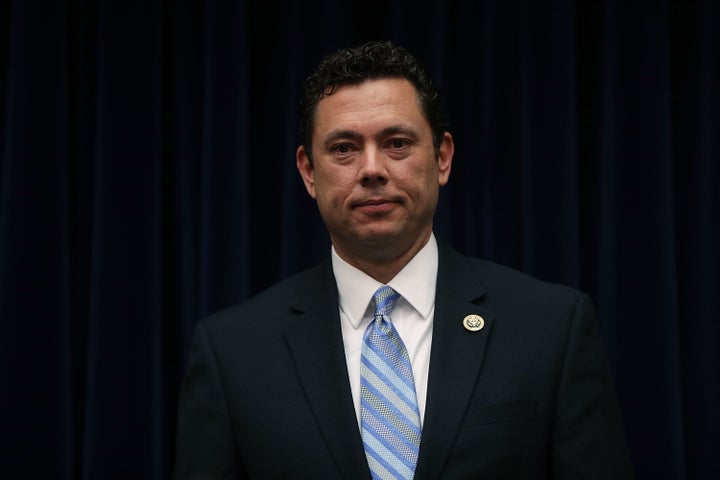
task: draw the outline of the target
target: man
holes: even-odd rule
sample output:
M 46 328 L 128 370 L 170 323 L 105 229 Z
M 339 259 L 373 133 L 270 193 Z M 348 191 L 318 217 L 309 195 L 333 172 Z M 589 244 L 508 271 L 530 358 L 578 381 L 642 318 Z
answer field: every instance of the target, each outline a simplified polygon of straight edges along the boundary
M 332 239 L 332 252 L 320 266 L 292 277 L 239 306 L 222 311 L 198 325 L 180 400 L 176 478 L 449 479 L 633 479 L 616 401 L 588 297 L 570 289 L 544 283 L 492 263 L 463 257 L 435 238 L 431 227 L 440 189 L 449 179 L 454 150 L 452 136 L 444 130 L 438 93 L 412 55 L 388 43 L 372 43 L 328 56 L 307 81 L 301 121 L 303 144 L 297 151 L 297 166 L 308 193 L 315 200 Z

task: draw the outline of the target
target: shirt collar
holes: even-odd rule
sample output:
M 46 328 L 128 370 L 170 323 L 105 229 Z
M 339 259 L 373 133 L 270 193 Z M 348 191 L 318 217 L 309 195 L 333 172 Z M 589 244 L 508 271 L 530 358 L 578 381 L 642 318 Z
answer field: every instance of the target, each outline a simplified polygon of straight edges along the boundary
M 438 249 L 435 237 L 432 233 L 427 243 L 393 279 L 387 284 L 400 294 L 405 301 L 420 314 L 423 320 L 427 320 L 434 306 L 438 263 Z M 348 318 L 354 329 L 358 328 L 368 308 L 373 295 L 382 284 L 360 270 L 340 258 L 333 247 L 331 256 L 333 269 L 338 288 L 339 300 L 340 307 Z

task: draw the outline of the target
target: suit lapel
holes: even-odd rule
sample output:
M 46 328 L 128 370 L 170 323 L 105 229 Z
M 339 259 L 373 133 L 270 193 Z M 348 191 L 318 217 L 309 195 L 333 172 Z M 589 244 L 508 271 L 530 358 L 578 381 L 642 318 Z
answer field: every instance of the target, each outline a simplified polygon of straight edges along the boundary
M 454 441 L 476 383 L 492 324 L 492 312 L 485 311 L 474 303 L 484 294 L 484 289 L 463 258 L 439 242 L 439 266 L 427 397 L 420 451 L 415 480 L 440 478 L 443 467 Z M 463 319 L 470 314 L 480 315 L 485 321 L 485 325 L 480 331 L 470 332 L 463 327 Z
M 352 399 L 348 376 L 340 323 L 337 289 L 329 258 L 310 275 L 316 275 L 303 284 L 309 287 L 298 292 L 296 297 L 291 300 L 291 307 L 304 314 L 286 332 L 286 338 L 297 368 L 299 378 L 323 436 L 343 478 L 350 479 L 366 479 L 370 478 Z

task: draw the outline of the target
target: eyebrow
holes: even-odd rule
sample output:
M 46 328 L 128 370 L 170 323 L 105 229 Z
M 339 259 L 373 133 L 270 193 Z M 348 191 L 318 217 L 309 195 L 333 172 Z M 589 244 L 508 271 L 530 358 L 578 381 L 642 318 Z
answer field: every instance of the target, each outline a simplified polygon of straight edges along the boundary
M 382 138 L 399 134 L 407 136 L 417 140 L 418 134 L 413 128 L 401 125 L 394 125 L 384 129 L 378 134 L 377 138 Z
M 325 138 L 323 144 L 327 148 L 334 142 L 338 140 L 347 139 L 358 141 L 362 136 L 357 132 L 350 130 L 346 130 L 338 129 L 330 132 Z

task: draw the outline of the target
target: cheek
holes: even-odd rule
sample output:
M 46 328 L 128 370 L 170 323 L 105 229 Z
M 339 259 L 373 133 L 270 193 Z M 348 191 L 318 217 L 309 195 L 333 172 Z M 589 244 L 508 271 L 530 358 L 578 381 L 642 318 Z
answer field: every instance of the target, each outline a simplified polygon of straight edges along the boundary
M 438 187 L 438 175 L 437 170 L 430 167 L 417 166 L 417 167 L 404 171 L 403 175 L 396 177 L 399 185 L 404 185 L 403 189 L 416 198 L 427 196 L 429 192 Z
M 345 172 L 324 172 L 318 177 L 316 174 L 316 180 L 315 187 L 318 202 L 324 206 L 335 207 L 341 206 L 352 190 L 352 183 Z

